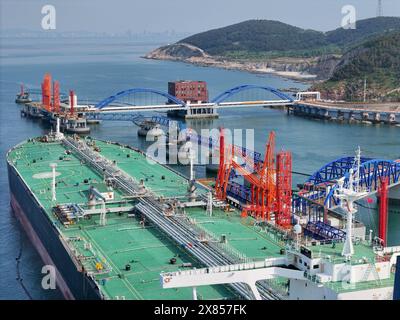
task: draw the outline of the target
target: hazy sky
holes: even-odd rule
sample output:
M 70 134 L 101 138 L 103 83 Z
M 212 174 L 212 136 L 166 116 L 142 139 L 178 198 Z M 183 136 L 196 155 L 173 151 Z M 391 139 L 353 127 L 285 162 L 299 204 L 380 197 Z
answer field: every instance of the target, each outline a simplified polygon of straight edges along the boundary
M 310 28 L 324 31 L 334 29 L 340 26 L 342 15 L 341 10 L 344 5 L 355 5 L 358 20 L 376 16 L 378 0 L 0 0 L 0 25 L 2 29 L 20 29 L 41 30 L 41 22 L 42 18 L 41 9 L 44 4 L 53 4 L 56 9 L 56 23 L 57 31 L 74 31 L 81 30 L 99 32 L 125 32 L 129 30 L 136 32 L 148 31 L 153 32 L 170 30 L 193 33 L 223 26 L 249 19 L 272 19 L 281 21 L 305 28 Z M 383 13 L 387 16 L 400 16 L 400 0 L 383 0 Z

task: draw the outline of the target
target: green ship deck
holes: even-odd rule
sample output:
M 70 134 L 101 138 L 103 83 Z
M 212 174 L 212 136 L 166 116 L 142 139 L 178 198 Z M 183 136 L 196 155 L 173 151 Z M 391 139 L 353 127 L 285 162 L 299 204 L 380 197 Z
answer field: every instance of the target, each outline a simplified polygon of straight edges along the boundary
M 202 266 L 181 247 L 172 241 L 152 224 L 143 227 L 138 217 L 132 217 L 126 213 L 107 213 L 107 225 L 103 226 L 99 224 L 99 215 L 94 215 L 89 219 L 82 219 L 71 225 L 63 225 L 51 210 L 57 204 L 67 204 L 74 203 L 86 205 L 88 201 L 89 187 L 93 186 L 99 190 L 107 189 L 103 177 L 73 154 L 66 154 L 66 148 L 59 142 L 45 143 L 31 140 L 16 147 L 9 153 L 8 158 L 15 167 L 56 226 L 73 254 L 81 263 L 87 271 L 93 273 L 102 293 L 106 299 L 192 299 L 192 288 L 172 289 L 161 289 L 160 273 L 184 269 L 184 264 L 191 263 L 193 268 Z M 225 235 L 232 250 L 238 251 L 249 259 L 260 260 L 270 257 L 279 256 L 284 244 L 272 234 L 261 232 L 254 226 L 251 218 L 242 219 L 239 211 L 226 212 L 214 208 L 212 217 L 208 216 L 204 208 L 186 208 L 186 213 L 197 221 L 198 226 L 218 238 Z M 121 169 L 137 181 L 144 180 L 146 187 L 159 196 L 170 197 L 181 197 L 187 195 L 188 181 L 181 175 L 160 164 L 149 163 L 144 154 L 127 147 L 96 140 L 96 144 L 100 149 L 100 154 L 114 163 Z M 226 299 L 238 298 L 228 286 L 204 286 L 197 289 L 199 299 Z M 132 206 L 136 203 L 122 191 L 114 189 L 114 203 L 107 204 L 107 208 L 119 206 Z M 57 163 L 57 201 L 52 201 L 50 163 Z M 208 190 L 199 188 L 197 194 Z M 175 264 L 170 263 L 171 258 L 177 259 Z M 131 266 L 130 270 L 126 270 L 127 263 Z

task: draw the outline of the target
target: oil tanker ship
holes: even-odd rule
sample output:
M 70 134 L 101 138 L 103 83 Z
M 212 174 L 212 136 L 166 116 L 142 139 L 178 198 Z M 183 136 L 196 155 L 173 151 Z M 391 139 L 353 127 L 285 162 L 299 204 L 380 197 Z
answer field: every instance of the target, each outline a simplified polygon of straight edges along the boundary
M 55 265 L 57 285 L 67 299 L 333 299 L 392 299 L 393 290 L 395 259 L 400 249 L 396 247 L 382 249 L 373 241 L 364 237 L 354 238 L 351 227 L 348 235 L 335 241 L 307 236 L 302 228 L 307 222 L 296 221 L 286 230 L 279 228 L 274 221 L 262 222 L 251 215 L 245 216 L 235 206 L 235 199 L 228 196 L 226 201 L 216 198 L 210 185 L 195 180 L 192 175 L 189 179 L 150 158 L 143 152 L 132 147 L 113 142 L 97 140 L 89 137 L 65 136 L 58 131 L 25 141 L 11 149 L 7 155 L 9 182 L 12 208 L 46 265 Z

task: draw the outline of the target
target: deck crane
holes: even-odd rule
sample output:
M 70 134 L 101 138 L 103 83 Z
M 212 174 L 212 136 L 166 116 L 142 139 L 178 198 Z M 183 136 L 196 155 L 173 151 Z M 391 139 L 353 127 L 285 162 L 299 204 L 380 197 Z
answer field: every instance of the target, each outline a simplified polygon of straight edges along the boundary
M 225 178 L 226 172 L 227 172 L 230 165 L 230 159 L 228 162 L 225 156 L 225 145 L 224 128 L 220 127 L 220 134 L 219 138 L 220 140 L 219 147 L 220 145 L 219 158 L 219 167 L 217 175 L 216 184 L 215 183 L 216 197 L 220 200 L 225 200 L 226 198 L 226 194 L 227 182 Z
M 269 135 L 268 144 L 267 142 L 263 164 L 260 169 L 251 175 L 242 173 L 244 178 L 251 183 L 251 204 L 243 208 L 242 216 L 252 215 L 257 218 L 260 218 L 267 221 L 271 220 L 271 213 L 275 211 L 276 200 L 275 202 L 276 194 L 276 173 L 274 160 L 275 138 L 275 134 L 272 130 Z
M 291 186 L 292 182 L 291 177 L 291 156 L 290 152 L 284 151 L 279 152 L 277 156 L 277 164 L 275 164 L 275 133 L 272 131 L 269 136 L 268 142 L 266 148 L 264 160 L 260 166 L 256 167 L 254 163 L 254 159 L 245 154 L 241 154 L 236 150 L 234 145 L 225 146 L 224 135 L 223 128 L 220 131 L 220 164 L 216 184 L 216 196 L 221 200 L 225 200 L 227 195 L 227 189 L 232 170 L 241 176 L 250 183 L 251 197 L 251 201 L 243 207 L 242 216 L 245 217 L 249 215 L 261 220 L 270 221 L 272 212 L 274 213 L 276 224 L 284 228 L 289 228 L 291 221 Z M 238 161 L 239 156 L 242 158 L 246 166 L 241 165 Z

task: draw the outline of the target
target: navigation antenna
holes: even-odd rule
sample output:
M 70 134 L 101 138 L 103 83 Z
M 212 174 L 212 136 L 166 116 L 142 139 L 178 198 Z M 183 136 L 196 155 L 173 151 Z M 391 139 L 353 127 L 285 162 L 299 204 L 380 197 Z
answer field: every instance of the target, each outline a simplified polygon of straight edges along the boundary
M 344 184 L 345 182 L 345 177 L 338 180 L 339 189 L 338 190 L 338 198 L 342 200 L 341 203 L 347 214 L 346 229 L 346 237 L 342 252 L 342 256 L 346 257 L 349 261 L 354 253 L 353 240 L 353 217 L 357 210 L 355 206 L 354 207 L 354 202 L 366 196 L 368 194 L 365 192 L 361 192 L 359 184 L 360 184 L 360 177 L 361 155 L 361 151 L 359 146 L 356 152 L 355 162 L 356 170 L 356 174 L 353 167 L 349 171 L 348 180 L 348 184 L 345 188 Z
M 56 201 L 56 170 L 57 164 L 55 163 L 50 163 L 50 166 L 52 170 L 52 201 Z
M 383 7 L 382 0 L 378 0 L 377 15 L 377 17 L 382 17 L 383 15 Z
M 195 156 L 194 151 L 192 148 L 192 144 L 190 141 L 187 143 L 188 151 L 188 155 L 190 163 L 190 177 L 188 189 L 190 202 L 191 201 L 195 201 L 196 196 L 195 192 L 196 188 L 195 183 L 194 164 L 193 163 Z
M 60 118 L 58 117 L 56 117 L 56 126 L 55 139 L 58 140 L 62 140 L 64 137 L 63 133 L 60 132 Z
M 355 178 L 355 180 L 356 184 L 354 188 L 355 192 L 360 192 L 360 176 L 361 158 L 361 150 L 359 145 L 356 151 L 355 162 L 356 173 Z
M 213 206 L 213 196 L 211 190 L 208 194 L 207 205 L 207 214 L 210 216 L 212 216 Z

